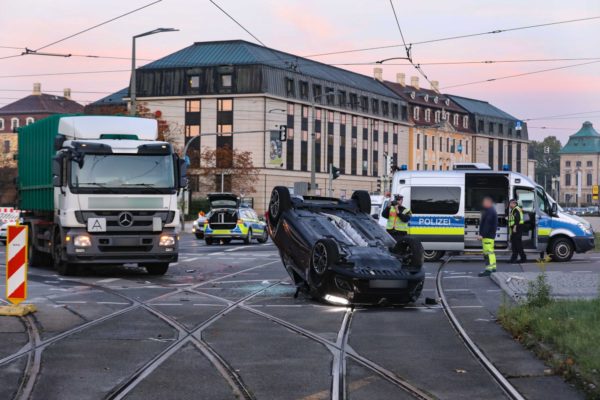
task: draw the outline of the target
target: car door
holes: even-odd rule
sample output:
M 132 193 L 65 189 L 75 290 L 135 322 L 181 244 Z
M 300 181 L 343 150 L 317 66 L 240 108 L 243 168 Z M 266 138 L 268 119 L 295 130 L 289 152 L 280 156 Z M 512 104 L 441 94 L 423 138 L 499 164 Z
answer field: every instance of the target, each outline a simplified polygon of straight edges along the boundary
M 538 243 L 538 235 L 536 231 L 538 224 L 538 216 L 536 206 L 535 189 L 530 187 L 520 187 L 518 186 L 514 188 L 514 198 L 516 198 L 523 211 L 524 217 L 523 232 L 522 236 L 523 246 L 526 249 L 537 249 Z
M 546 250 L 552 228 L 552 216 L 550 203 L 544 191 L 541 187 L 537 187 L 535 191 L 536 196 L 536 227 L 535 225 L 536 232 L 535 243 L 537 250 L 541 252 Z

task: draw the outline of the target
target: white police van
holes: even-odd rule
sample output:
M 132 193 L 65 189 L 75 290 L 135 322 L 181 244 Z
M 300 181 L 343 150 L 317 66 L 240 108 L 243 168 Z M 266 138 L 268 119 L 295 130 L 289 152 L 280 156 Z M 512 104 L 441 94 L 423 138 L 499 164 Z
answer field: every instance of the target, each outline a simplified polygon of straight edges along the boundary
M 412 217 L 409 224 L 410 235 L 420 239 L 424 247 L 426 261 L 434 261 L 440 259 L 447 251 L 456 252 L 481 251 L 481 243 L 478 239 L 479 222 L 482 199 L 487 196 L 493 197 L 498 215 L 498 226 L 495 243 L 496 250 L 509 249 L 508 210 L 508 203 L 511 198 L 517 198 L 524 212 L 523 242 L 525 251 L 541 253 L 547 253 L 555 261 L 569 261 L 575 252 L 585 252 L 594 248 L 594 234 L 590 224 L 563 212 L 559 205 L 538 185 L 527 177 L 515 172 L 475 168 L 461 168 L 451 171 L 413 171 L 401 170 L 394 173 L 392 184 L 392 195 L 403 195 L 405 206 L 409 206 L 412 212 Z M 379 223 L 385 226 L 387 220 L 380 216 Z M 384 203 L 382 210 L 388 205 Z

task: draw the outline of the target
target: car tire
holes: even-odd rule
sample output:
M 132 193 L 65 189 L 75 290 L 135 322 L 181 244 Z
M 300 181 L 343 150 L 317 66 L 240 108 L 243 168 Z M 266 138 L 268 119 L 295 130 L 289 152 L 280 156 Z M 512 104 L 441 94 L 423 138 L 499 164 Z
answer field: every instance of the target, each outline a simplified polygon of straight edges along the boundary
M 556 262 L 568 262 L 572 258 L 575 251 L 572 241 L 568 238 L 563 237 L 559 237 L 551 241 L 549 247 L 548 252 L 552 260 Z
M 196 233 L 195 235 L 196 239 L 201 240 L 204 238 L 204 235 L 203 235 Z
M 371 210 L 371 199 L 369 194 L 367 191 L 359 190 L 353 193 L 351 199 L 354 200 L 360 212 L 370 214 Z
M 262 235 L 258 238 L 257 239 L 258 243 L 260 243 L 262 244 L 267 242 L 268 240 L 268 233 L 266 227 L 265 228 Z
M 445 252 L 446 251 L 434 250 L 425 250 L 423 251 L 424 257 L 424 261 L 427 262 L 434 262 L 439 260 L 444 256 Z
M 205 243 L 208 247 L 209 246 L 213 244 L 213 239 L 211 238 L 205 238 Z
M 33 238 L 35 234 L 33 226 L 28 225 L 28 261 L 29 265 L 34 266 L 43 266 L 48 259 L 49 258 L 47 254 L 39 251 L 34 244 Z
M 142 265 L 146 270 L 149 275 L 164 275 L 167 271 L 169 267 L 169 263 L 150 263 L 148 264 L 142 264 Z
M 422 268 L 424 261 L 424 251 L 421 243 L 418 239 L 408 236 L 399 238 L 392 251 L 395 254 L 400 258 L 404 267 L 411 271 L 418 271 Z
M 288 210 L 292 208 L 292 204 L 291 197 L 289 191 L 286 187 L 281 186 L 277 186 L 272 189 L 271 197 L 269 203 L 269 220 L 273 225 L 277 224 L 282 214 Z
M 224 238 L 220 240 L 223 242 L 221 243 L 226 244 L 230 244 L 232 239 L 230 238 Z
M 53 252 L 52 256 L 54 268 L 60 276 L 68 276 L 76 274 L 78 267 L 75 265 L 69 263 L 63 259 L 64 252 L 64 248 L 61 237 L 60 232 L 57 230 L 54 235 L 53 246 Z
M 319 276 L 323 276 L 327 271 L 339 258 L 339 252 L 337 244 L 333 239 L 321 239 L 316 242 L 311 252 L 310 264 L 311 270 Z
M 249 243 L 250 245 L 253 239 L 252 229 L 249 229 L 246 238 L 244 238 L 244 244 L 248 245 Z

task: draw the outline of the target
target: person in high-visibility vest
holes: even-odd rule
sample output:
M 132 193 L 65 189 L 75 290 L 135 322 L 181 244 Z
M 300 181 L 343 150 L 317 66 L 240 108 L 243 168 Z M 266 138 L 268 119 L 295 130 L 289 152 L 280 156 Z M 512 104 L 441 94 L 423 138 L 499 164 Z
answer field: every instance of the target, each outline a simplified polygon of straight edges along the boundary
M 484 257 L 486 263 L 485 270 L 479 273 L 479 277 L 489 276 L 496 271 L 496 259 L 494 250 L 494 246 L 498 221 L 497 213 L 494 206 L 494 203 L 491 197 L 485 197 L 482 202 L 483 207 L 480 218 L 479 231 L 479 238 L 482 242 L 482 246 Z
M 519 256 L 522 263 L 527 262 L 526 254 L 525 254 L 522 241 L 522 233 L 524 221 L 523 210 L 518 204 L 517 199 L 511 199 L 509 206 L 510 207 L 509 212 L 508 222 L 510 233 L 510 237 L 512 252 L 510 263 L 517 263 L 517 259 Z
M 382 217 L 387 218 L 386 231 L 396 239 L 401 236 L 405 236 L 409 234 L 409 221 L 412 214 L 409 208 L 403 206 L 403 196 L 399 195 L 395 195 L 393 199 L 383 212 Z

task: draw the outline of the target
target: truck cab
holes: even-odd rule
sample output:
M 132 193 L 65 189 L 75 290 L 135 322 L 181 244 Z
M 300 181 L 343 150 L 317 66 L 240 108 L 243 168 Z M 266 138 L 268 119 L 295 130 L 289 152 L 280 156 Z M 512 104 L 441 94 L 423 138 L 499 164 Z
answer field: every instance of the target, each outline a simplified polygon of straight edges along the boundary
M 409 234 L 420 239 L 425 250 L 425 258 L 430 261 L 439 259 L 447 252 L 464 252 L 481 251 L 481 243 L 478 239 L 480 211 L 483 198 L 488 195 L 494 200 L 498 217 L 498 225 L 494 247 L 500 251 L 509 250 L 508 203 L 511 198 L 516 198 L 524 213 L 523 245 L 526 251 L 548 254 L 554 261 L 569 261 L 575 252 L 586 252 L 594 247 L 594 235 L 590 225 L 575 219 L 562 211 L 556 202 L 538 185 L 527 177 L 510 171 L 493 171 L 482 168 L 464 169 L 451 171 L 399 171 L 394 174 L 392 184 L 392 195 L 401 194 L 404 198 L 404 205 L 410 207 L 412 216 L 409 226 Z M 380 216 L 380 224 L 385 226 L 386 220 Z
M 157 122 L 151 119 L 107 116 L 61 116 L 54 124 L 53 149 L 46 149 L 53 153 L 51 175 L 52 194 L 50 205 L 33 201 L 30 185 L 21 185 L 27 212 L 27 223 L 30 227 L 33 262 L 38 262 L 48 255 L 60 274 L 72 274 L 80 264 L 138 263 L 151 274 L 163 274 L 167 271 L 169 263 L 177 261 L 179 212 L 177 205 L 177 193 L 185 184 L 185 165 L 174 152 L 170 143 L 157 141 Z M 39 130 L 32 124 L 22 131 L 23 138 L 32 140 Z M 19 169 L 34 166 L 33 159 L 19 164 Z M 51 207 L 52 213 L 44 212 Z

